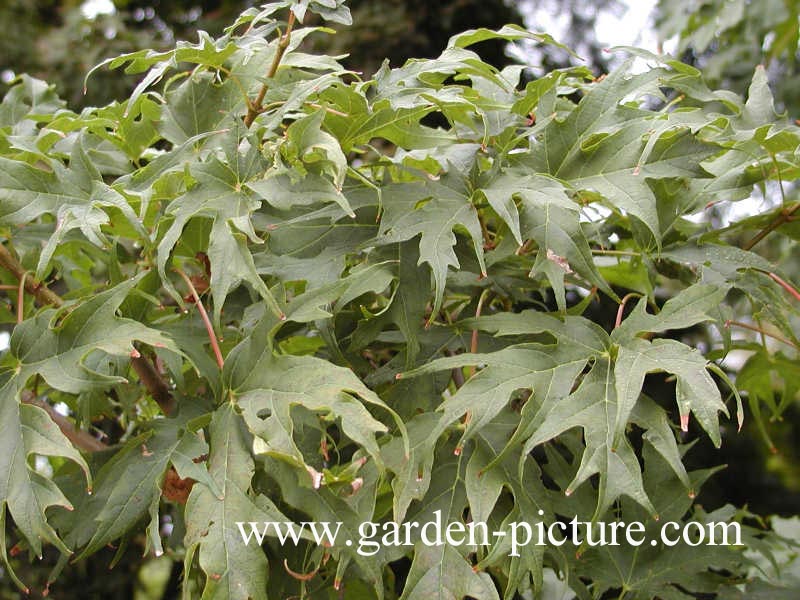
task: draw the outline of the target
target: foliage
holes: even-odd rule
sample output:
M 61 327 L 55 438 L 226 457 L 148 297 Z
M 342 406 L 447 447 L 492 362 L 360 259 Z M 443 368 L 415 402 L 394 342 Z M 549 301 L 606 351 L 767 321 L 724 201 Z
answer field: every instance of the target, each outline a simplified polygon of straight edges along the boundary
M 91 14 L 85 11 L 87 4 L 98 8 L 102 3 L 73 0 L 9 0 L 0 4 L 0 73 L 5 91 L 6 77 L 13 73 L 27 73 L 55 85 L 57 93 L 74 109 L 101 105 L 129 95 L 136 82 L 113 71 L 96 72 L 90 87 L 84 89 L 83 78 L 89 69 L 107 58 L 145 48 L 166 50 L 174 46 L 176 40 L 196 39 L 200 30 L 216 36 L 245 9 L 254 3 L 241 0 L 116 0 L 108 3 L 115 9 L 110 13 Z M 408 56 L 435 57 L 453 34 L 472 27 L 498 27 L 510 22 L 521 23 L 521 17 L 513 6 L 501 0 L 449 0 L 433 3 L 420 0 L 357 0 L 349 4 L 356 18 L 351 26 L 339 28 L 336 36 L 319 36 L 306 41 L 315 51 L 334 55 L 347 53 L 346 64 L 352 70 L 371 73 L 378 69 L 384 57 L 396 64 L 401 64 Z M 485 60 L 498 66 L 506 63 L 503 40 L 490 40 L 481 45 L 481 53 Z M 309 13 L 309 23 L 316 17 Z
M 798 108 L 796 99 L 800 90 L 800 82 L 796 68 L 800 27 L 797 3 L 789 0 L 728 1 L 718 0 L 658 2 L 656 24 L 661 39 L 677 37 L 679 54 L 702 68 L 707 80 L 742 93 L 747 86 L 754 67 L 760 63 L 770 67 L 779 104 L 796 115 Z
M 0 276 L 9 301 L 0 314 L 13 328 L 9 350 L 0 357 L 2 553 L 8 575 L 23 589 L 21 554 L 59 556 L 48 582 L 113 543 L 121 560 L 130 546 L 183 565 L 185 598 L 337 598 L 337 588 L 353 598 L 509 598 L 562 588 L 566 597 L 681 598 L 792 593 L 793 576 L 781 577 L 787 542 L 746 512 L 727 505 L 707 514 L 693 499 L 716 468 L 686 469 L 696 438 L 721 446 L 741 425 L 744 411 L 724 361 L 733 349 L 754 351 L 739 378 L 756 424 L 765 406 L 778 417 L 797 393 L 797 292 L 784 271 L 756 252 L 767 235 L 797 242 L 793 203 L 720 231 L 690 218 L 717 202 L 746 200 L 756 185 L 771 189 L 797 179 L 799 128 L 776 116 L 764 69 L 755 69 L 746 102 L 731 92 L 709 89 L 700 71 L 678 61 L 630 49 L 631 58 L 603 79 L 580 67 L 557 70 L 524 84 L 522 66 L 492 67 L 469 47 L 484 40 L 528 40 L 558 47 L 552 38 L 513 26 L 454 35 L 439 57 L 383 66 L 370 80 L 345 69 L 336 57 L 306 53 L 302 41 L 330 30 L 302 25 L 310 12 L 334 27 L 352 18 L 342 0 L 284 1 L 245 11 L 218 39 L 206 34 L 165 51 L 135 51 L 102 64 L 141 77 L 129 99 L 73 113 L 44 82 L 23 75 L 0 104 Z M 745 521 L 745 548 L 718 546 L 544 548 L 530 545 L 511 557 L 507 542 L 488 547 L 386 547 L 366 558 L 353 546 L 242 544 L 235 521 L 340 521 L 353 540 L 361 521 L 428 521 L 439 510 L 444 521 L 485 520 L 497 531 L 515 522 L 642 520 L 654 532 L 660 520 Z M 591 312 L 601 299 L 620 307 L 608 327 Z M 764 344 L 744 343 L 730 334 L 734 327 L 761 331 Z M 785 378 L 779 395 L 764 365 Z M 649 66 L 634 72 L 637 55 Z

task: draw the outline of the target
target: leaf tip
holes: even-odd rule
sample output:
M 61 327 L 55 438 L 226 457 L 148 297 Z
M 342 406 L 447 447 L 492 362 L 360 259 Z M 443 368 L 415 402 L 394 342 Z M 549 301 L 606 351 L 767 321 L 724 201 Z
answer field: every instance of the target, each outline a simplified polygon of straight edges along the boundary
M 312 467 L 307 465 L 306 468 L 307 471 L 311 477 L 312 481 L 312 485 L 315 490 L 320 488 L 322 483 L 323 474 Z
M 682 431 L 684 432 L 688 432 L 689 418 L 689 414 L 685 414 L 680 416 L 680 426 Z

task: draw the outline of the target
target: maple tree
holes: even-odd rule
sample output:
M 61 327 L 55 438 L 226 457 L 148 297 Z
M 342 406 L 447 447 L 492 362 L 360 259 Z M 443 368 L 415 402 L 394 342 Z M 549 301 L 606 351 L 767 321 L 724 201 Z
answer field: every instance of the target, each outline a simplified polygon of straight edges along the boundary
M 797 392 L 797 290 L 781 267 L 757 252 L 767 235 L 796 242 L 796 202 L 790 201 L 721 230 L 692 218 L 713 204 L 749 199 L 755 188 L 784 190 L 797 178 L 798 127 L 776 113 L 763 67 L 755 69 L 746 99 L 707 86 L 700 70 L 668 57 L 624 48 L 631 58 L 603 78 L 582 67 L 561 68 L 524 84 L 522 65 L 493 68 L 469 47 L 485 40 L 528 40 L 561 48 L 551 37 L 514 26 L 456 34 L 439 57 L 383 66 L 370 80 L 346 70 L 335 56 L 308 54 L 302 41 L 331 30 L 301 25 L 309 12 L 332 25 L 351 20 L 343 0 L 284 1 L 245 11 L 220 37 L 177 43 L 172 51 L 137 51 L 99 65 L 142 77 L 129 99 L 72 113 L 46 83 L 23 75 L 0 103 L 0 284 L 9 302 L 0 304 L 0 319 L 13 325 L 9 349 L 0 357 L 0 539 L 5 571 L 22 590 L 31 584 L 15 575 L 16 555 L 58 555 L 46 584 L 110 544 L 182 564 L 185 598 L 454 598 L 579 597 L 681 598 L 790 593 L 797 580 L 770 572 L 783 563 L 790 541 L 730 504 L 707 514 L 694 500 L 717 466 L 687 471 L 683 457 L 702 436 L 719 446 L 742 425 L 745 408 L 724 360 L 733 349 L 754 352 L 738 376 L 755 424 L 765 428 L 762 407 L 779 416 Z M 516 522 L 641 520 L 653 533 L 663 521 L 742 521 L 746 547 L 689 546 L 524 547 L 514 556 L 504 541 L 490 547 L 383 547 L 371 557 L 351 546 L 282 545 L 272 536 L 261 546 L 242 543 L 236 521 L 341 521 L 353 540 L 361 522 L 429 521 L 438 510 L 446 521 L 477 520 L 501 531 Z M 613 324 L 592 317 L 600 301 L 618 305 Z M 763 344 L 741 341 L 730 330 L 759 331 Z M 776 395 L 767 371 L 783 378 L 785 389 Z

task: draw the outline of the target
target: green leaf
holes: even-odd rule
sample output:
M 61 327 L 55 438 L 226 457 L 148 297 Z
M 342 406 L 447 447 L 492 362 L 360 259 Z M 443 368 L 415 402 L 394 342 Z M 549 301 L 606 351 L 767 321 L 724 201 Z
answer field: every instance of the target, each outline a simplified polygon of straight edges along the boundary
M 230 118 L 243 104 L 239 91 L 229 79 L 225 84 L 220 84 L 215 81 L 215 75 L 209 72 L 201 72 L 191 76 L 167 92 L 166 102 L 162 108 L 158 128 L 159 133 L 168 141 L 176 145 L 182 144 L 198 135 L 221 129 Z
M 453 248 L 456 243 L 455 228 L 463 227 L 471 239 L 483 273 L 487 271 L 483 259 L 482 233 L 476 209 L 469 199 L 469 194 L 464 181 L 453 175 L 445 175 L 440 182 L 428 182 L 424 184 L 398 184 L 385 188 L 382 193 L 385 211 L 382 219 L 378 242 L 384 244 L 406 241 L 419 235 L 419 261 L 430 264 L 435 284 L 435 294 L 432 315 L 437 314 L 441 306 L 449 267 L 456 267 L 460 264 Z
M 375 435 L 387 431 L 386 427 L 369 414 L 363 403 L 372 404 L 390 412 L 395 418 L 399 429 L 405 435 L 404 424 L 383 402 L 348 370 L 311 356 L 277 356 L 268 361 L 260 363 L 259 372 L 236 384 L 237 404 L 242 408 L 244 417 L 253 434 L 264 441 L 256 444 L 256 452 L 278 455 L 302 468 L 307 466 L 302 454 L 292 438 L 293 428 L 290 407 L 299 405 L 310 411 L 321 413 L 329 420 L 340 419 L 343 433 L 362 447 L 381 465 L 382 463 Z
M 208 453 L 208 445 L 196 434 L 186 430 L 185 423 L 171 419 L 155 423 L 151 431 L 131 439 L 98 473 L 94 493 L 77 508 L 67 540 L 82 549 L 80 557 L 89 556 L 101 548 L 129 534 L 134 527 L 149 511 L 152 519 L 148 531 L 148 544 L 158 557 L 163 553 L 158 512 L 162 481 L 169 465 L 173 464 L 181 478 L 191 477 L 200 486 L 207 486 L 214 496 L 222 495 L 214 480 L 210 478 L 204 464 L 196 462 Z
M 207 486 L 197 485 L 193 487 L 186 506 L 186 531 L 184 543 L 186 547 L 185 568 L 187 573 L 192 573 L 195 556 L 206 577 L 202 593 L 204 598 L 232 599 L 246 597 L 256 600 L 267 600 L 268 564 L 262 548 L 256 543 L 244 544 L 236 522 L 289 522 L 288 518 L 282 514 L 266 496 L 253 494 L 251 487 L 255 466 L 250 451 L 250 440 L 241 418 L 231 403 L 225 403 L 215 412 L 210 425 L 209 474 L 222 494 L 219 498 Z
M 728 410 L 722 402 L 719 390 L 706 369 L 707 362 L 699 351 L 676 341 L 667 339 L 657 339 L 651 342 L 640 339 L 632 339 L 619 346 L 615 369 L 619 402 L 615 430 L 617 436 L 622 436 L 627 419 L 639 396 L 644 377 L 647 373 L 663 371 L 674 374 L 677 378 L 676 397 L 681 419 L 681 429 L 687 432 L 690 412 L 694 414 L 715 445 L 719 447 L 721 443 L 718 419 L 718 411 L 728 416 Z
M 458 368 L 467 365 L 484 365 L 483 369 L 471 378 L 451 397 L 441 403 L 439 410 L 443 413 L 440 424 L 435 432 L 436 438 L 449 426 L 465 415 L 469 414 L 461 445 L 497 416 L 510 400 L 513 393 L 519 390 L 533 390 L 537 402 L 546 402 L 551 398 L 567 396 L 573 383 L 585 366 L 589 358 L 583 349 L 565 343 L 552 346 L 537 344 L 527 344 L 512 346 L 491 354 L 462 354 L 438 360 L 402 374 L 406 378 L 440 370 Z
M 567 191 L 557 180 L 539 175 L 531 176 L 519 171 L 508 171 L 501 174 L 480 191 L 513 233 L 518 243 L 522 245 L 522 238 L 533 239 L 539 247 L 539 256 L 551 262 L 554 255 L 560 261 L 551 282 L 554 289 L 559 285 L 561 292 L 557 296 L 560 310 L 566 310 L 566 302 L 563 292 L 563 280 L 565 275 L 574 271 L 589 282 L 614 298 L 614 293 L 602 278 L 595 266 L 588 241 L 581 228 L 578 206 L 567 197 Z M 518 197 L 520 201 L 519 213 L 513 200 Z M 542 263 L 537 257 L 537 265 Z
M 289 164 L 295 166 L 303 176 L 307 170 L 314 173 L 327 175 L 332 179 L 336 192 L 340 193 L 342 188 L 347 171 L 347 160 L 338 141 L 335 137 L 321 129 L 322 122 L 326 111 L 318 110 L 310 116 L 296 120 L 286 129 L 286 140 L 280 148 L 284 158 Z M 352 218 L 352 211 L 344 200 L 344 206 Z
M 638 100 L 651 89 L 665 73 L 655 69 L 629 77 L 625 65 L 589 88 L 580 103 L 563 120 L 555 119 L 547 122 L 537 133 L 530 155 L 521 157 L 521 163 L 539 173 L 547 173 L 564 181 L 577 191 L 585 190 L 599 193 L 613 206 L 641 220 L 653 234 L 656 243 L 660 243 L 658 214 L 655 197 L 647 180 L 680 177 L 691 179 L 702 179 L 709 176 L 699 164 L 714 153 L 714 148 L 699 142 L 685 127 L 679 114 L 667 115 L 642 108 Z
M 495 39 L 502 39 L 508 41 L 513 41 L 523 39 L 532 40 L 541 44 L 553 45 L 575 56 L 570 49 L 554 40 L 550 35 L 541 33 L 535 33 L 527 30 L 517 25 L 509 24 L 495 31 L 484 28 L 469 30 L 451 37 L 448 43 L 448 47 L 454 47 L 463 48 L 486 40 Z
M 108 246 L 109 242 L 100 227 L 111 222 L 111 218 L 107 210 L 112 208 L 119 211 L 138 233 L 144 233 L 141 223 L 123 196 L 104 182 L 102 177 L 83 147 L 83 136 L 79 136 L 73 148 L 69 170 L 57 161 L 50 162 L 45 170 L 20 162 L 0 157 L 0 224 L 11 225 L 25 224 L 45 214 L 54 214 L 57 220 L 54 234 L 50 236 L 40 255 L 36 269 L 36 279 L 42 279 L 46 273 L 51 259 L 57 248 L 70 230 L 79 229 L 88 240 L 100 247 Z
M 419 544 L 415 547 L 414 557 L 401 600 L 420 600 L 434 598 L 440 600 L 461 598 L 468 596 L 477 600 L 500 600 L 494 585 L 488 573 L 475 572 L 472 568 L 455 549 L 448 545 L 438 547 Z
M 75 394 L 88 390 L 106 388 L 113 383 L 124 382 L 125 378 L 115 373 L 107 371 L 102 359 L 111 356 L 129 357 L 136 352 L 133 345 L 134 340 L 158 347 L 162 346 L 177 351 L 177 347 L 162 333 L 131 319 L 117 317 L 115 313 L 136 284 L 139 278 L 122 283 L 106 291 L 99 293 L 80 303 L 60 309 L 46 309 L 16 327 L 11 337 L 9 354 L 4 358 L 0 376 L 12 377 L 18 391 L 35 374 L 41 375 L 52 388 Z
M 33 455 L 65 458 L 75 463 L 81 468 L 91 489 L 91 476 L 88 465 L 43 409 L 27 404 L 20 404 L 18 394 L 15 390 L 17 382 L 10 378 L 0 389 L 0 414 L 2 425 L 3 460 L 0 464 L 0 498 L 2 515 L 0 536 L 2 540 L 2 558 L 14 581 L 21 586 L 8 559 L 5 522 L 7 511 L 35 554 L 42 557 L 42 541 L 51 543 L 66 555 L 71 552 L 48 522 L 45 513 L 49 507 L 56 506 L 72 510 L 73 506 L 51 479 L 38 472 L 29 462 L 29 457 Z
M 714 285 L 702 284 L 695 284 L 679 293 L 668 300 L 656 315 L 648 314 L 646 310 L 646 299 L 641 299 L 623 322 L 612 333 L 612 340 L 619 341 L 631 338 L 643 332 L 659 333 L 673 329 L 681 329 L 690 327 L 700 323 L 714 319 L 713 313 L 724 298 L 727 290 Z
M 243 159 L 241 163 L 232 168 L 216 159 L 196 166 L 192 174 L 197 180 L 197 185 L 171 203 L 168 211 L 174 215 L 174 220 L 162 237 L 158 247 L 157 266 L 166 288 L 177 297 L 177 293 L 167 276 L 166 269 L 172 251 L 189 221 L 195 218 L 207 218 L 212 220 L 213 235 L 209 241 L 209 255 L 211 259 L 211 291 L 214 298 L 214 317 L 218 324 L 225 300 L 231 289 L 245 281 L 266 300 L 272 310 L 280 315 L 280 310 L 265 283 L 257 274 L 251 253 L 242 234 L 255 244 L 264 242 L 255 233 L 251 220 L 251 215 L 261 203 L 243 189 L 243 184 L 263 167 L 255 151 L 251 150 Z M 238 230 L 236 236 L 230 226 Z
M 597 506 L 592 521 L 600 519 L 618 498 L 624 495 L 634 500 L 652 515 L 656 515 L 655 510 L 644 488 L 639 464 L 630 442 L 625 435 L 615 436 L 617 416 L 624 411 L 621 398 L 615 389 L 615 370 L 608 358 L 599 358 L 577 390 L 559 401 L 555 397 L 541 408 L 537 420 L 541 423 L 534 430 L 533 436 L 526 442 L 523 452 L 527 452 L 537 445 L 551 439 L 573 427 L 579 426 L 583 429 L 586 447 L 584 451 L 578 471 L 564 492 L 568 496 L 593 475 L 599 474 Z

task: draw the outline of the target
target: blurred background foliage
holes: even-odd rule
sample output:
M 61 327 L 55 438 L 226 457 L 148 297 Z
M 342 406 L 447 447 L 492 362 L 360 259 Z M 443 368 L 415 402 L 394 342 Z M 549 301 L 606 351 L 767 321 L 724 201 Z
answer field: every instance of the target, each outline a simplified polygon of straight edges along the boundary
M 144 48 L 165 49 L 178 40 L 196 40 L 198 29 L 216 35 L 252 2 L 181 0 L 34 0 L 3 0 L 0 4 L 0 95 L 23 72 L 50 82 L 74 111 L 126 97 L 138 80 L 118 71 L 100 70 L 93 75 L 85 94 L 83 88 L 86 71 L 107 57 Z M 315 51 L 350 55 L 345 65 L 370 77 L 386 57 L 394 67 L 410 57 L 436 57 L 452 34 L 474 27 L 498 27 L 506 23 L 522 23 L 535 30 L 545 30 L 578 52 L 583 62 L 555 49 L 487 45 L 478 49 L 486 60 L 498 66 L 522 60 L 532 67 L 529 77 L 570 64 L 586 64 L 600 77 L 620 58 L 604 50 L 608 35 L 599 24 L 610 15 L 621 28 L 637 0 L 350 0 L 354 25 L 315 41 Z M 653 3 L 647 34 L 660 48 L 703 70 L 711 86 L 746 94 L 755 66 L 765 64 L 779 108 L 793 119 L 800 118 L 800 76 L 797 71 L 800 2 L 796 0 L 659 0 Z M 704 436 L 689 456 L 699 465 L 725 464 L 729 466 L 705 485 L 699 500 L 710 510 L 726 502 L 745 505 L 758 514 L 800 515 L 800 418 L 797 369 L 786 371 L 777 366 L 763 377 L 750 376 L 746 397 L 783 408 L 778 412 L 765 409 L 763 430 L 749 422 L 738 436 L 732 423 L 722 450 L 715 450 Z M 107 567 L 118 550 L 110 549 L 65 571 L 59 580 L 57 598 L 132 598 L 140 600 L 176 597 L 182 566 L 165 559 L 142 559 L 130 544 L 110 578 Z M 759 252 L 791 274 L 796 282 L 800 277 L 800 257 L 790 249 L 790 241 L 800 239 L 800 223 L 793 220 L 759 245 Z M 797 189 L 777 185 L 757 191 L 748 205 L 754 213 L 797 202 Z M 747 203 L 738 203 L 735 212 L 724 206 L 706 212 L 717 227 L 736 234 L 736 220 L 746 218 Z M 42 581 L 53 566 L 54 553 L 38 564 L 15 566 L 28 579 Z M 588 316 L 599 323 L 612 322 L 617 305 L 609 301 L 591 307 Z M 0 598 L 18 598 L 18 593 L 0 576 Z M 643 32 L 616 31 L 630 40 Z M 660 388 L 653 382 L 647 392 L 657 398 Z M 746 352 L 734 370 L 748 367 Z M 699 332 L 695 343 L 708 343 Z M 751 364 L 750 371 L 765 367 Z
M 216 36 L 245 9 L 257 3 L 238 0 L 177 0 L 159 1 L 93 0 L 86 2 L 71 0 L 6 0 L 0 3 L 0 72 L 5 83 L 9 83 L 17 73 L 27 73 L 55 84 L 58 93 L 73 109 L 104 104 L 114 99 L 126 97 L 136 83 L 135 79 L 105 70 L 94 75 L 84 96 L 83 83 L 86 71 L 106 58 L 144 48 L 163 49 L 171 47 L 176 39 L 195 41 L 199 29 Z M 346 66 L 371 76 L 380 66 L 384 57 L 394 65 L 400 65 L 409 57 L 436 57 L 451 35 L 473 27 L 498 27 L 508 23 L 523 23 L 522 15 L 514 6 L 501 0 L 353 0 L 349 5 L 353 14 L 353 26 L 341 29 L 315 49 L 333 54 L 351 54 Z M 498 65 L 510 62 L 500 42 L 481 46 L 481 55 L 489 62 Z

